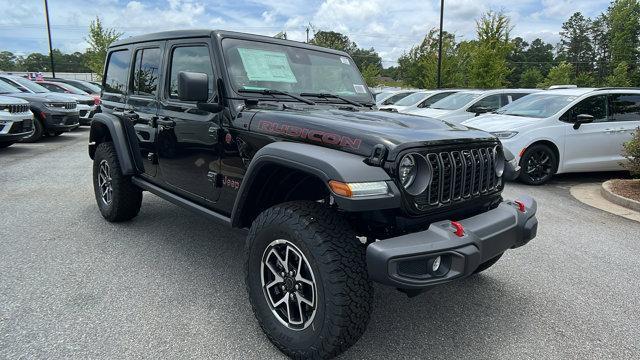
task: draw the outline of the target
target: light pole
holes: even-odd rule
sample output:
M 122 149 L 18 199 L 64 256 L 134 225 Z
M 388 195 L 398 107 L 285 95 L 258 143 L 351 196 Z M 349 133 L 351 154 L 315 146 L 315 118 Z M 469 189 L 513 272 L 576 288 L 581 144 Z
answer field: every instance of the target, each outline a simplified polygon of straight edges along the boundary
M 444 4 L 444 0 L 441 0 L 440 15 L 439 39 L 438 52 L 437 75 L 437 88 L 441 88 L 441 77 L 442 57 L 443 35 L 443 20 Z
M 48 35 L 49 53 L 51 65 L 52 77 L 55 78 L 55 72 L 53 56 L 52 49 L 52 43 L 50 25 L 48 8 L 48 4 L 47 0 L 44 0 L 45 10 L 46 22 Z

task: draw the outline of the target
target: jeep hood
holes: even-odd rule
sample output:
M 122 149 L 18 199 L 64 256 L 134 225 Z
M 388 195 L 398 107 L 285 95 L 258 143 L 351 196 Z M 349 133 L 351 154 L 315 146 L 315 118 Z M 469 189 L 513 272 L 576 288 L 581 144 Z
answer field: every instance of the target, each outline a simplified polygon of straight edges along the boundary
M 462 125 L 455 125 L 431 118 L 384 111 L 353 111 L 331 108 L 315 109 L 299 110 L 261 110 L 256 109 L 247 111 L 256 111 L 250 123 L 251 132 L 260 133 L 282 139 L 305 142 L 339 149 L 364 156 L 369 156 L 376 145 L 381 144 L 389 150 L 387 159 L 392 160 L 404 149 L 449 143 L 467 143 L 475 141 L 495 141 L 495 137 L 483 131 L 468 128 Z
M 16 93 L 14 94 L 9 94 L 6 96 L 16 97 L 24 99 L 28 101 L 35 102 L 45 102 L 49 101 L 54 102 L 64 102 L 75 101 L 69 97 L 65 97 L 55 93 Z

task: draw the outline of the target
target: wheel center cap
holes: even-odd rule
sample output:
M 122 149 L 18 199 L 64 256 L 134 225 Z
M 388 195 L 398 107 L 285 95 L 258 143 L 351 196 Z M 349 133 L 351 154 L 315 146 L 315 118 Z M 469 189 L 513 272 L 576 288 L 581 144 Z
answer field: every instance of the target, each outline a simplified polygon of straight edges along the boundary
M 295 280 L 291 277 L 286 277 L 284 283 L 285 281 L 285 286 L 286 290 L 290 292 L 294 290 L 295 288 Z

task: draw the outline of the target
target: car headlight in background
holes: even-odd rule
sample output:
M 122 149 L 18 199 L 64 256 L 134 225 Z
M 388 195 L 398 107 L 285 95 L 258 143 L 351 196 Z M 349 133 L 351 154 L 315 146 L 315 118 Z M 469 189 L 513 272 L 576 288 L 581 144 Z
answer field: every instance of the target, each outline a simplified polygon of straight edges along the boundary
M 398 176 L 401 184 L 407 193 L 414 196 L 420 194 L 425 191 L 430 184 L 432 179 L 432 171 L 430 163 L 421 155 L 416 153 L 411 153 L 402 157 L 398 166 Z
M 499 131 L 497 132 L 492 132 L 492 134 L 500 139 L 508 139 L 513 137 L 517 135 L 519 133 L 515 131 Z

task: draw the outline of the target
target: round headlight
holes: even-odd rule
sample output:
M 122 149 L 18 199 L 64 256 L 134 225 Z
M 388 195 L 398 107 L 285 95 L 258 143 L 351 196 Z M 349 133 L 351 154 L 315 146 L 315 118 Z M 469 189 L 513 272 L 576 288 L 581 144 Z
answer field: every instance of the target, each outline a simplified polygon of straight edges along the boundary
M 497 146 L 494 149 L 494 153 L 495 165 L 494 169 L 497 176 L 500 177 L 504 174 L 505 166 L 505 159 L 504 154 L 501 148 Z
M 425 191 L 431 182 L 432 178 L 432 172 L 430 164 L 422 155 L 415 153 L 405 155 L 400 161 L 398 170 L 399 174 L 399 179 L 406 192 L 412 195 L 418 195 Z
M 401 159 L 399 167 L 399 176 L 401 184 L 406 188 L 410 186 L 414 182 L 416 175 L 417 170 L 415 157 L 411 154 L 406 155 Z

